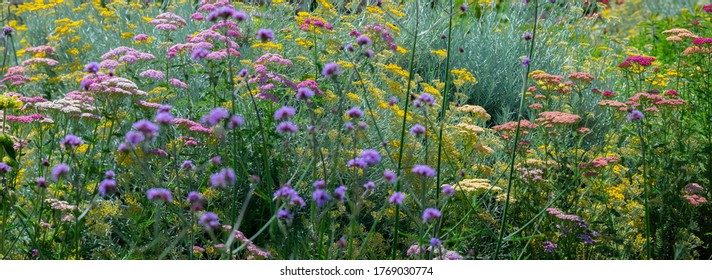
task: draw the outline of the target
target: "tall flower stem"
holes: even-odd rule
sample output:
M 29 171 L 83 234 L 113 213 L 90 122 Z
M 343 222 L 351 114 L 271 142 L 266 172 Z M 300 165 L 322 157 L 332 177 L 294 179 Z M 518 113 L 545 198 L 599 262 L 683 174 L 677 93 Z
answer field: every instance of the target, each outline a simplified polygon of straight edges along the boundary
M 447 41 L 446 51 L 445 82 L 442 105 L 440 115 L 440 125 L 438 139 L 437 169 L 435 191 L 436 196 L 435 203 L 436 208 L 438 208 L 440 191 L 439 193 L 438 189 L 441 183 L 442 176 L 441 175 L 442 143 L 444 127 L 446 122 L 446 114 L 448 107 L 449 100 L 450 74 L 451 41 L 452 37 L 453 0 L 449 0 L 449 17 Z
M 520 136 L 522 114 L 523 110 L 525 93 L 527 88 L 528 78 L 531 68 L 531 63 L 526 64 L 526 70 L 523 76 L 523 82 L 520 97 L 520 102 L 517 117 L 517 124 L 514 141 L 513 143 L 512 154 L 509 166 L 508 187 L 507 185 L 505 204 L 504 206 L 502 220 L 493 258 L 497 260 L 506 227 L 507 215 L 509 204 L 514 173 L 514 165 L 516 157 L 517 148 Z M 538 0 L 535 0 L 533 4 L 534 6 L 534 24 L 529 49 L 529 58 L 533 58 L 533 52 L 535 45 L 538 21 Z
M 651 232 L 650 218 L 649 197 L 650 188 L 646 182 L 647 171 L 646 156 L 646 151 L 645 142 L 643 137 L 644 133 L 644 125 L 640 119 L 638 126 L 638 134 L 640 142 L 641 147 L 643 172 L 642 177 L 642 183 L 644 186 L 644 198 L 645 214 L 646 236 L 646 253 L 647 259 L 652 259 Z
M 400 192 L 402 180 L 400 175 L 402 167 L 403 152 L 405 145 L 405 138 L 407 118 L 409 107 L 409 97 L 413 77 L 415 56 L 418 37 L 418 32 L 419 20 L 416 20 L 415 27 L 413 34 L 413 42 L 411 50 L 411 55 L 409 65 L 409 71 L 408 80 L 404 97 L 404 112 L 400 136 L 398 159 L 396 173 L 397 175 L 396 192 Z M 396 204 L 394 219 L 394 233 L 391 251 L 391 259 L 395 260 L 397 255 L 397 249 L 399 233 L 399 221 L 400 205 Z M 418 1 L 414 1 L 415 7 L 415 18 L 419 18 L 419 10 Z

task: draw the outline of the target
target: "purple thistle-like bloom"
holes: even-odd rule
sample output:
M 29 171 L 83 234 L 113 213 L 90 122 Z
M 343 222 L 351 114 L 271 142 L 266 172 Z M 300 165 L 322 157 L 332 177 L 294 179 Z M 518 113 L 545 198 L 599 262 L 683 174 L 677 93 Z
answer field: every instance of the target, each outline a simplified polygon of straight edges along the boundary
M 419 100 L 431 106 L 432 106 L 435 104 L 435 100 L 433 96 L 431 94 L 425 93 L 423 93 L 418 96 L 418 98 Z
M 527 32 L 525 33 L 520 37 L 525 40 L 529 40 L 533 39 L 533 37 L 532 33 Z
M 75 149 L 83 144 L 83 140 L 79 137 L 71 134 L 67 134 L 60 142 L 60 146 L 64 149 L 74 150 Z
M 352 107 L 345 113 L 351 118 L 358 118 L 362 117 L 364 113 L 363 112 L 362 110 L 356 107 Z
M 226 119 L 230 117 L 230 115 L 226 108 L 218 107 L 213 109 L 212 109 L 210 113 L 203 116 L 201 119 L 202 122 L 209 126 L 214 126 L 218 124 L 221 120 Z
M 404 193 L 400 192 L 394 192 L 390 197 L 388 200 L 389 203 L 398 205 L 402 205 L 402 203 L 406 196 Z
M 358 123 L 358 128 L 362 130 L 364 130 L 368 127 L 367 123 L 366 123 L 362 121 Z
M 345 192 L 347 191 L 347 187 L 343 186 L 338 186 L 334 191 L 333 198 L 338 200 L 341 202 L 343 202 L 345 198 Z
M 145 139 L 150 139 L 155 142 L 155 139 L 158 134 L 159 128 L 160 130 L 159 126 L 147 120 L 140 120 L 135 123 L 134 123 L 132 127 L 138 131 L 143 133 L 143 135 L 147 138 Z
M 280 134 L 296 134 L 294 133 L 298 132 L 298 127 L 291 122 L 285 121 L 287 122 L 282 122 L 277 125 L 277 132 Z
M 167 202 L 172 202 L 172 194 L 170 190 L 162 188 L 152 188 L 147 191 L 147 198 L 150 200 L 161 200 Z
M 434 238 L 434 237 L 430 239 L 430 245 L 433 247 L 438 247 L 442 246 L 442 245 L 441 241 L 437 238 Z
M 115 180 L 111 179 L 105 179 L 100 182 L 100 183 L 98 187 L 98 193 L 102 196 L 106 196 L 106 194 L 111 193 L 118 191 L 117 185 Z
M 368 165 L 362 158 L 358 157 L 357 158 L 347 161 L 347 167 L 355 167 L 359 168 L 364 169 L 368 167 Z
M 322 189 L 318 189 L 313 192 L 312 197 L 315 202 L 316 202 L 318 207 L 321 208 L 328 202 L 330 198 L 327 193 L 326 190 Z
M 230 119 L 227 125 L 228 129 L 232 129 L 237 128 L 244 126 L 245 122 L 243 117 L 238 115 L 233 115 Z
M 236 12 L 234 8 L 231 6 L 223 6 L 218 8 L 217 8 L 210 12 L 207 18 L 210 21 L 214 21 L 220 18 L 226 19 L 227 18 L 234 17 Z
M 432 168 L 426 165 L 415 165 L 411 170 L 411 172 L 416 174 L 429 177 L 433 177 L 436 175 L 436 171 Z
M 155 119 L 154 119 L 156 123 L 163 125 L 168 125 L 172 124 L 174 119 L 173 115 L 167 112 L 161 112 L 156 115 Z
M 222 164 L 222 160 L 221 156 L 217 155 L 217 156 L 212 157 L 210 160 L 213 165 L 218 165 Z
M 366 149 L 368 150 L 363 150 L 361 153 L 361 157 L 364 162 L 368 165 L 374 165 L 380 162 L 381 160 L 380 154 L 375 150 L 371 149 Z
M 96 73 L 99 71 L 100 67 L 99 63 L 95 62 L 90 62 L 85 65 L 84 71 L 90 73 Z
M 466 12 L 467 8 L 468 10 L 468 5 L 463 3 L 463 4 L 459 6 L 459 8 L 462 12 Z
M 275 39 L 275 36 L 272 30 L 270 29 L 261 29 L 256 33 L 256 37 L 261 41 L 264 42 L 271 41 Z
M 68 175 L 70 171 L 70 167 L 67 165 L 62 163 L 62 164 L 55 165 L 52 169 L 51 174 L 52 180 L 55 182 L 59 181 L 60 178 Z
M 104 173 L 106 174 L 104 175 L 105 179 L 114 179 L 116 175 L 114 171 L 110 170 Z
M 296 114 L 296 109 L 292 107 L 288 106 L 283 106 L 274 112 L 274 119 L 277 120 L 282 120 L 288 118 Z
M 129 145 L 126 143 L 122 142 L 121 144 L 120 142 L 117 148 L 117 151 L 122 152 L 128 152 L 130 149 Z
M 291 197 L 297 195 L 296 191 L 288 184 L 286 184 L 281 187 L 281 188 L 274 192 L 274 198 L 284 198 Z
M 442 193 L 447 196 L 451 196 L 454 195 L 455 191 L 455 190 L 451 185 L 447 184 L 446 184 L 442 186 Z
M 195 191 L 191 191 L 187 196 L 186 201 L 187 203 L 191 204 L 191 211 L 195 212 L 199 211 L 203 209 L 204 197 L 199 193 Z
M 374 191 L 376 186 L 374 182 L 372 181 L 368 181 L 368 182 L 363 185 L 363 186 L 366 190 L 368 193 L 368 191 L 372 192 Z
M 220 224 L 218 220 L 218 215 L 212 212 L 205 212 L 201 217 L 198 222 L 199 225 L 203 225 L 204 226 L 206 230 L 210 230 L 218 228 Z
M 389 170 L 385 170 L 384 173 L 384 178 L 388 183 L 392 184 L 396 183 L 397 176 L 394 172 Z
M 359 35 L 356 40 L 357 44 L 362 46 L 365 45 L 371 45 L 372 41 L 367 35 Z
M 191 160 L 186 160 L 181 164 L 181 168 L 186 170 L 190 170 L 195 169 L 195 166 Z
M 430 221 L 437 219 L 441 217 L 441 213 L 438 209 L 432 208 L 428 208 L 426 209 L 425 209 L 422 216 L 423 220 L 424 223 Z
M 45 178 L 43 177 L 38 177 L 36 180 L 37 186 L 40 188 L 46 188 L 48 185 Z
M 578 234 L 577 236 L 583 243 L 588 245 L 592 245 L 596 242 L 589 234 L 581 233 L 582 234 Z
M 293 216 L 288 210 L 281 209 L 283 210 L 279 210 L 277 214 L 277 218 L 281 220 L 290 220 L 294 217 Z
M 630 121 L 637 121 L 643 119 L 644 116 L 642 112 L 638 110 L 634 110 L 629 114 L 628 119 Z
M 415 124 L 412 128 L 411 126 L 410 132 L 412 135 L 417 137 L 425 134 L 426 132 L 426 128 L 419 124 Z
M 547 241 L 543 242 L 544 251 L 548 253 L 554 253 L 556 248 L 558 247 L 558 245 L 553 243 L 550 241 Z
M 210 176 L 210 181 L 212 186 L 218 188 L 226 188 L 235 184 L 236 180 L 236 174 L 232 168 L 224 168 L 219 172 Z
M 336 78 L 339 74 L 340 76 L 341 72 L 339 68 L 339 64 L 335 62 L 331 62 L 326 64 L 325 64 L 321 73 L 327 78 Z
M 194 49 L 191 53 L 191 59 L 194 60 L 198 60 L 204 58 L 211 53 L 210 52 L 210 51 L 206 49 L 202 48 L 196 48 L 198 49 Z
M 130 131 L 126 134 L 125 139 L 126 143 L 134 147 L 136 146 L 145 140 L 145 138 L 143 134 L 139 132 L 135 131 Z
M 313 185 L 316 189 L 325 189 L 326 187 L 326 182 L 323 180 L 318 180 L 314 182 Z
M 314 96 L 315 95 L 314 91 L 309 88 L 305 87 L 301 87 L 297 89 L 297 93 L 296 96 L 297 100 L 307 100 Z
M 238 76 L 242 78 L 245 78 L 248 74 L 248 70 L 244 68 L 242 69 L 238 72 Z
M 346 130 L 349 131 L 351 131 L 355 129 L 355 128 L 352 122 L 346 122 L 344 125 Z
M 5 26 L 3 29 L 3 35 L 6 36 L 10 36 L 14 34 L 15 32 L 15 30 L 10 26 Z
M 372 58 L 375 54 L 372 49 L 368 49 L 363 52 L 363 54 L 368 58 Z
M 354 46 L 351 44 L 347 44 L 345 47 L 346 50 L 350 52 L 354 52 L 355 50 Z
M 295 195 L 292 196 L 290 200 L 290 205 L 296 205 L 302 207 L 304 207 L 306 204 L 304 200 L 299 196 L 295 194 Z
M 247 20 L 248 18 L 247 14 L 243 11 L 237 11 L 235 12 L 234 12 L 232 17 L 239 22 L 241 22 Z
M 529 57 L 525 57 L 523 58 L 521 63 L 523 67 L 529 67 L 530 63 L 531 63 L 531 59 Z

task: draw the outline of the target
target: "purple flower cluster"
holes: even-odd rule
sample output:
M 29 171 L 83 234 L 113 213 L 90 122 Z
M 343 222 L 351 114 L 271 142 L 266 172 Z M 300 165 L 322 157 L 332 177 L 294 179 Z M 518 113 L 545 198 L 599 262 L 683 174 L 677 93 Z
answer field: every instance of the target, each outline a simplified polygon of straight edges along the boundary
M 266 42 L 271 41 L 275 39 L 275 36 L 272 30 L 270 29 L 260 29 L 256 34 L 257 39 L 263 42 Z
M 340 201 L 341 202 L 343 202 L 345 198 L 345 194 L 347 190 L 347 187 L 343 186 L 338 186 L 334 191 L 333 198 Z
M 107 171 L 105 174 L 105 178 L 100 182 L 98 188 L 98 192 L 101 196 L 105 196 L 108 194 L 113 193 L 118 191 L 117 184 L 114 178 L 116 174 L 112 171 Z
M 162 188 L 152 188 L 147 191 L 147 198 L 150 200 L 158 200 L 166 202 L 172 202 L 172 194 L 170 190 Z
M 400 192 L 394 192 L 390 197 L 388 200 L 389 203 L 397 205 L 402 205 L 403 201 L 404 200 L 406 196 L 404 193 Z
M 199 225 L 203 225 L 204 226 L 206 230 L 213 230 L 218 228 L 220 224 L 218 220 L 218 215 L 212 212 L 205 212 L 201 217 L 198 222 Z
M 341 74 L 341 72 L 339 68 L 339 64 L 335 62 L 332 62 L 325 64 L 321 73 L 327 78 L 329 78 L 333 79 L 337 77 Z
M 435 220 L 441 217 L 441 213 L 438 209 L 432 208 L 428 208 L 424 210 L 422 217 L 424 223 Z
M 392 184 L 396 183 L 397 177 L 396 173 L 393 173 L 395 172 L 389 170 L 385 170 L 384 173 L 384 178 L 388 183 Z
M 195 191 L 192 191 L 187 195 L 186 202 L 190 204 L 191 206 L 190 210 L 194 212 L 195 212 L 199 211 L 203 209 L 205 200 L 203 196 L 199 193 Z
M 330 199 L 329 195 L 325 189 L 316 189 L 312 194 L 313 199 L 316 203 L 318 208 L 322 208 Z
M 56 182 L 61 178 L 69 175 L 70 169 L 71 168 L 67 165 L 62 163 L 54 166 L 51 171 L 51 176 L 53 181 Z
M 236 174 L 232 168 L 224 168 L 219 172 L 210 176 L 210 182 L 213 187 L 218 188 L 226 188 L 235 184 L 236 182 Z
M 11 172 L 12 170 L 12 169 L 8 164 L 4 162 L 0 162 L 0 175 L 3 175 Z
M 366 149 L 361 152 L 361 159 L 369 166 L 373 165 L 378 164 L 381 160 L 380 154 L 376 150 L 370 149 Z
M 426 165 L 415 165 L 411 170 L 411 172 L 418 175 L 430 177 L 434 177 L 435 176 L 437 172 L 432 168 Z
M 82 145 L 83 144 L 83 140 L 79 137 L 71 134 L 67 134 L 60 142 L 60 146 L 62 149 L 69 150 L 73 150 Z
M 280 198 L 285 199 L 288 201 L 291 206 L 297 206 L 302 207 L 306 205 L 305 201 L 301 198 L 295 190 L 289 184 L 285 184 L 279 189 L 274 193 L 274 197 L 278 199 Z
M 211 112 L 205 115 L 201 118 L 201 122 L 202 122 L 211 127 L 216 125 L 221 121 L 230 117 L 230 115 L 226 108 L 218 107 L 213 109 L 212 108 Z

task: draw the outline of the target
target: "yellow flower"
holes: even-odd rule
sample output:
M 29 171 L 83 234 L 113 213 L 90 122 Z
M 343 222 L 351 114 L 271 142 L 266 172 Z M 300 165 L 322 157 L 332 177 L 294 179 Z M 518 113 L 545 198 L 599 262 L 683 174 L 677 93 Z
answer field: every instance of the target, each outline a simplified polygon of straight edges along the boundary
M 441 49 L 437 50 L 432 50 L 430 53 L 444 59 L 445 58 L 447 57 L 447 51 L 444 49 Z

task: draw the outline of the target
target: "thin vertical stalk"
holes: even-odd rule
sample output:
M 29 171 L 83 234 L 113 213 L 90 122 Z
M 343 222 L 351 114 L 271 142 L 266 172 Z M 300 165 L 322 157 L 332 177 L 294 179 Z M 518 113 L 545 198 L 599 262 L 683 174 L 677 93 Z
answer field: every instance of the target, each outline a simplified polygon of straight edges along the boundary
M 644 198 L 645 214 L 646 236 L 646 253 L 647 259 L 652 259 L 651 232 L 650 220 L 649 197 L 650 188 L 646 182 L 647 169 L 646 156 L 646 151 L 645 142 L 643 136 L 644 135 L 643 128 L 644 124 L 641 122 L 644 120 L 640 120 L 638 127 L 638 134 L 640 142 L 642 155 L 642 163 L 643 167 L 642 182 L 644 186 Z
M 450 76 L 450 65 L 451 49 L 453 8 L 453 1 L 449 0 L 449 17 L 447 41 L 446 52 L 445 81 L 445 86 L 444 88 L 442 105 L 440 115 L 440 126 L 438 138 L 438 143 L 437 168 L 435 191 L 436 195 L 435 206 L 438 207 L 440 193 L 438 189 L 441 183 L 442 178 L 441 173 L 442 143 L 444 127 L 446 120 L 446 112 L 448 108 L 449 98 Z

